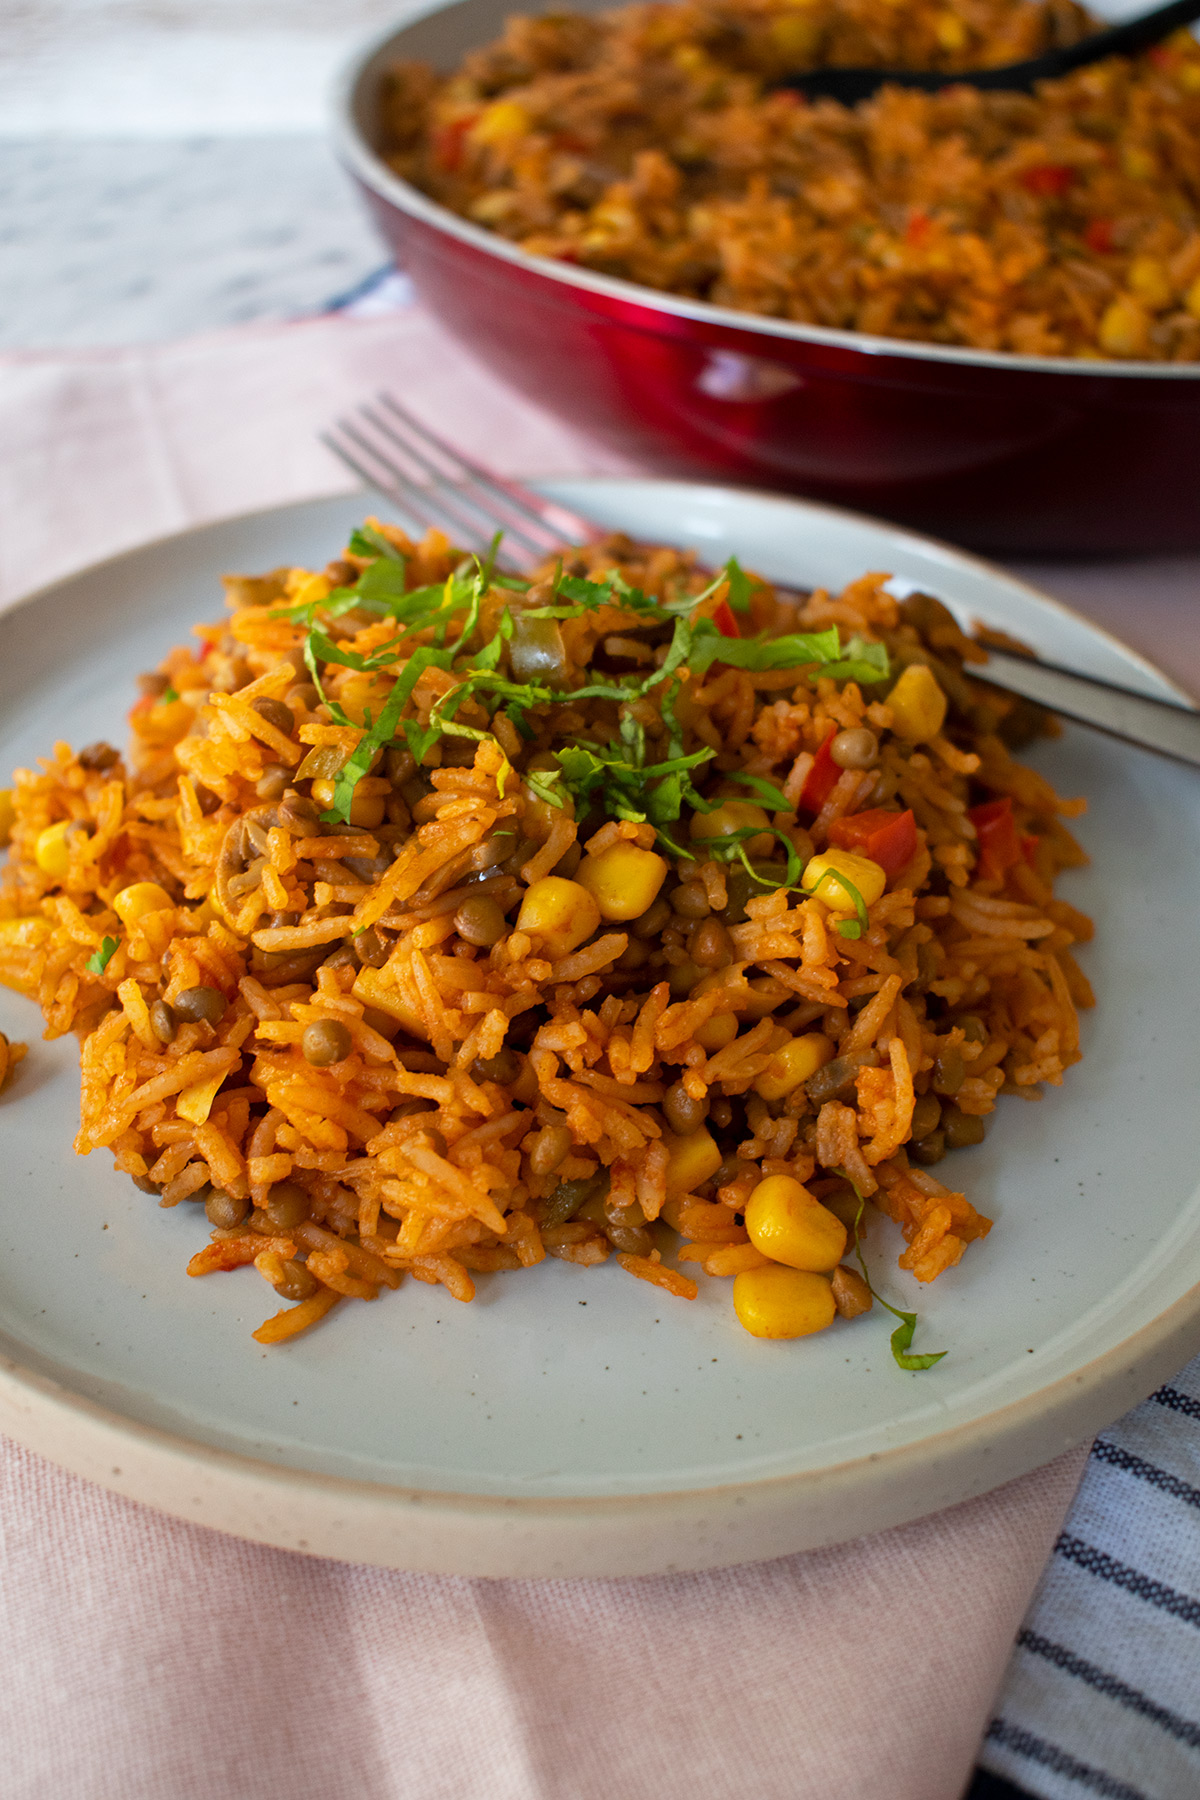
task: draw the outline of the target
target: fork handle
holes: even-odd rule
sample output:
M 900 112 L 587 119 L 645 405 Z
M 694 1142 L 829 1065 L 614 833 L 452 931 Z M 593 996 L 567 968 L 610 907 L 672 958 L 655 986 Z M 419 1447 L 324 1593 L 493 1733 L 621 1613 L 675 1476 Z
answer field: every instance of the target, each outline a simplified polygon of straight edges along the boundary
M 1200 768 L 1200 713 L 1186 705 L 1140 695 L 1129 690 L 1022 656 L 989 648 L 989 666 L 971 670 L 972 676 L 1034 701 L 1073 720 L 1091 726 L 1123 740 Z

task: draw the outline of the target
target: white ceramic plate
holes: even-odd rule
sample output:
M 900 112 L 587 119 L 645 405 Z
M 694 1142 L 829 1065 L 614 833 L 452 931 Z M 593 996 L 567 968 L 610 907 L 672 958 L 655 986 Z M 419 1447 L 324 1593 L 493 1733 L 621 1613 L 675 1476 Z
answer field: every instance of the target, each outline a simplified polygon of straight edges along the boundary
M 252 1272 L 189 1280 L 184 1263 L 206 1234 L 195 1207 L 162 1212 L 98 1155 L 81 1162 L 70 1151 L 78 1108 L 75 1040 L 43 1045 L 32 1005 L 0 992 L 0 1027 L 33 1046 L 0 1110 L 0 1427 L 72 1469 L 168 1511 L 277 1545 L 399 1567 L 491 1575 L 624 1574 L 718 1565 L 847 1539 L 964 1499 L 1036 1465 L 1110 1421 L 1200 1349 L 1199 1034 L 1200 787 L 1194 774 L 1077 729 L 1032 755 L 1061 791 L 1089 796 L 1081 835 L 1096 861 L 1061 890 L 1098 919 L 1098 940 L 1084 955 L 1101 1003 L 1084 1024 L 1086 1058 L 1040 1106 L 1004 1101 L 982 1147 L 955 1155 L 954 1174 L 997 1227 L 955 1270 L 924 1291 L 894 1269 L 899 1235 L 880 1227 L 872 1244 L 875 1277 L 891 1300 L 921 1309 L 919 1347 L 948 1349 L 944 1362 L 916 1376 L 893 1365 L 884 1314 L 795 1343 L 766 1344 L 744 1335 L 732 1316 L 729 1283 L 706 1282 L 695 1304 L 673 1301 L 610 1265 L 588 1272 L 552 1261 L 517 1277 L 486 1277 L 469 1308 L 412 1281 L 372 1306 L 344 1306 L 310 1336 L 266 1353 L 249 1334 L 272 1307 Z M 0 618 L 0 770 L 31 761 L 58 737 L 122 739 L 134 676 L 220 609 L 217 574 L 328 560 L 366 507 L 351 496 L 253 516 L 157 543 L 43 592 Z M 837 586 L 867 570 L 887 570 L 1032 643 L 1046 658 L 1159 694 L 1175 691 L 1153 668 L 1076 616 L 982 563 L 882 524 L 792 500 L 671 482 L 604 480 L 554 484 L 567 505 L 645 538 L 699 546 L 714 564 L 729 555 L 786 582 Z

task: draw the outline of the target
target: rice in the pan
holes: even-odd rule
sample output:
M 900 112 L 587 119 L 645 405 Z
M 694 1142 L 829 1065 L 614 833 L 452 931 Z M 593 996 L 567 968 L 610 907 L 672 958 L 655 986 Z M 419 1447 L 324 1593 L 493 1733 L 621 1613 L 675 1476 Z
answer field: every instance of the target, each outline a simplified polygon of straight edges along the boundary
M 931 94 L 890 85 L 854 108 L 772 87 L 784 73 L 828 65 L 957 70 L 1022 61 L 1102 27 L 1068 0 L 680 0 L 675 4 L 631 4 L 599 14 L 514 15 L 498 41 L 472 52 L 450 76 L 415 63 L 394 66 L 382 102 L 383 151 L 392 167 L 445 205 L 540 256 L 730 308 L 821 326 L 1036 356 L 1193 361 L 1200 357 L 1200 46 L 1186 30 L 1135 59 L 1111 58 L 1025 93 L 952 86 Z

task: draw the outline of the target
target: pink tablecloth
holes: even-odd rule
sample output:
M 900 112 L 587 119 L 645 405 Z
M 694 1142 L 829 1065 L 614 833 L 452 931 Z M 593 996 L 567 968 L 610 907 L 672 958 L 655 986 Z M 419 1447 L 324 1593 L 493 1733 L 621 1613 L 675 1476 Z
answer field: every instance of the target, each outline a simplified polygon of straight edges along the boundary
M 0 1608 L 1 1787 L 8 1800 L 180 1800 L 192 1796 L 354 1800 L 725 1800 L 956 1800 L 965 1785 L 1014 1634 L 1077 1483 L 1082 1453 L 933 1519 L 838 1549 L 707 1575 L 615 1582 L 485 1582 L 403 1575 L 276 1553 L 154 1515 L 5 1444 L 0 1449 L 5 1570 Z M 397 318 L 262 328 L 145 352 L 0 361 L 0 602 L 97 557 L 201 521 L 347 486 L 313 434 L 338 409 L 387 381 L 460 441 L 514 472 L 618 471 L 623 465 L 505 393 L 415 312 Z M 1168 566 L 1147 599 L 1172 616 L 1176 603 Z M 1175 634 L 1176 671 L 1195 676 L 1191 643 Z M 1119 587 L 1087 586 L 1101 615 Z

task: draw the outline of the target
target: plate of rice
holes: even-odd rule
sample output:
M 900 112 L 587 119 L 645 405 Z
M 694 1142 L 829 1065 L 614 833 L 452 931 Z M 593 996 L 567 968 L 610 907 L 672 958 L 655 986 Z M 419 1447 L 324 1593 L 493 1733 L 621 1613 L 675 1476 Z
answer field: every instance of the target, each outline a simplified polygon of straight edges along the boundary
M 282 1546 L 395 1566 L 498 1575 L 647 1573 L 781 1554 L 902 1522 L 1019 1474 L 1110 1420 L 1200 1347 L 1195 1090 L 1197 799 L 1189 772 L 1057 721 L 986 683 L 989 633 L 1070 667 L 1176 699 L 1166 679 L 1096 628 L 996 569 L 898 529 L 808 503 L 678 482 L 591 479 L 546 488 L 598 529 L 527 575 L 373 516 L 358 497 L 309 503 L 170 538 L 36 594 L 0 618 L 6 861 L 0 895 L 0 1123 L 5 1159 L 0 1425 L 66 1466 L 168 1511 Z

